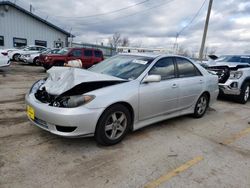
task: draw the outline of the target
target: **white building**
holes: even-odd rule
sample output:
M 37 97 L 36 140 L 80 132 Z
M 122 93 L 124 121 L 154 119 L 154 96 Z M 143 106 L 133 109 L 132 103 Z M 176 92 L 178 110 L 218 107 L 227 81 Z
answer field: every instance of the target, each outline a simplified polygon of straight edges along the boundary
M 8 48 L 19 47 L 29 45 L 39 45 L 49 47 L 51 48 L 56 47 L 64 47 L 68 46 L 68 38 L 70 37 L 70 33 L 41 18 L 32 13 L 13 3 L 9 1 L 1 1 L 0 4 L 0 48 Z

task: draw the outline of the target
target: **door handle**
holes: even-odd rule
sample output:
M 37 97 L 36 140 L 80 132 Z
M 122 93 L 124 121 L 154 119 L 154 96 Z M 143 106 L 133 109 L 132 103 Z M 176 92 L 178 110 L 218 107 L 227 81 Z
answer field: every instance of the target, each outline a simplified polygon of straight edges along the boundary
M 173 88 L 177 88 L 177 84 L 173 84 L 172 87 Z

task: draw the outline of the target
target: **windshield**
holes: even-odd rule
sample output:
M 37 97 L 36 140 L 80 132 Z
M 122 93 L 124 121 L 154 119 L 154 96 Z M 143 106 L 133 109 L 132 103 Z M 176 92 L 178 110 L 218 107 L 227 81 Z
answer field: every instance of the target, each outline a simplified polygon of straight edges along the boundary
M 231 63 L 235 62 L 246 63 L 250 63 L 250 56 L 222 56 L 220 57 L 216 60 L 214 61 L 219 62 L 231 62 Z
M 153 58 L 148 57 L 136 56 L 118 55 L 103 61 L 95 66 L 90 68 L 89 70 L 93 72 L 105 74 L 128 80 L 133 80 L 139 77 L 141 74 L 149 65 L 153 60 Z
M 68 53 L 70 49 L 68 48 L 64 48 L 60 50 L 56 53 L 59 54 L 64 55 Z

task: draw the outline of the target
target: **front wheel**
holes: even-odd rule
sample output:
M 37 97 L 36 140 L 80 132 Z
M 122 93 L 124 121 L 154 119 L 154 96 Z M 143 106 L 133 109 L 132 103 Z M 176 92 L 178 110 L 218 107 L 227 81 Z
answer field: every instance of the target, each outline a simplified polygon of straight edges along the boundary
M 18 61 L 19 61 L 20 54 L 14 54 L 13 56 L 13 60 Z
M 119 143 L 126 135 L 132 122 L 131 119 L 131 115 L 128 109 L 124 106 L 120 104 L 118 104 L 110 107 L 104 111 L 97 124 L 96 130 L 95 133 L 95 138 L 98 143 L 102 145 L 113 145 Z
M 249 98 L 250 87 L 248 83 L 245 83 L 242 87 L 240 95 L 237 97 L 237 101 L 242 104 L 246 104 Z
M 193 116 L 196 118 L 201 118 L 206 112 L 209 105 L 209 100 L 208 95 L 204 93 L 204 94 L 201 95 L 198 100 L 196 104 Z

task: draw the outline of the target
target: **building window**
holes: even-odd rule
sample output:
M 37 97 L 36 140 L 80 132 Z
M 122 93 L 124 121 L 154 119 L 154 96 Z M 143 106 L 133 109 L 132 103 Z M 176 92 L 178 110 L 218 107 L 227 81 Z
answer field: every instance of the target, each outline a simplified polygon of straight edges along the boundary
M 47 47 L 47 41 L 37 40 L 35 40 L 35 45 Z
M 4 37 L 2 36 L 0 36 L 0 46 L 4 46 Z
M 27 46 L 27 39 L 21 38 L 13 38 L 13 45 L 14 47 L 18 47 Z

